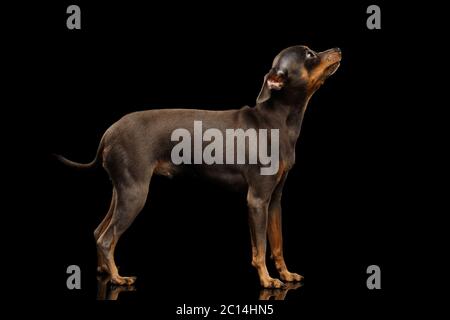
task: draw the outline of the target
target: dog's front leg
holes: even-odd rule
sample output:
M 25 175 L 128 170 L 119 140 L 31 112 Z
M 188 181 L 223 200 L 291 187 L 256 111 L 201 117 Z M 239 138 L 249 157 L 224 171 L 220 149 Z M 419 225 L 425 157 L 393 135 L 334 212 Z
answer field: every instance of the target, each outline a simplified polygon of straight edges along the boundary
M 252 265 L 257 269 L 261 285 L 265 288 L 279 288 L 283 287 L 283 283 L 280 280 L 270 277 L 267 269 L 265 260 L 266 256 L 267 223 L 268 212 L 268 208 L 270 197 L 265 197 L 256 195 L 249 189 L 247 200 L 249 211 L 249 221 L 252 245 Z
M 268 218 L 268 235 L 271 248 L 271 256 L 275 263 L 276 268 L 280 275 L 280 278 L 284 281 L 290 282 L 295 281 L 301 281 L 304 277 L 296 273 L 289 272 L 286 266 L 283 253 L 282 227 L 281 218 L 281 205 L 280 200 L 274 199 L 270 203 Z
M 271 250 L 271 258 L 274 260 L 276 268 L 280 275 L 280 278 L 284 281 L 290 282 L 295 281 L 301 281 L 304 277 L 296 273 L 289 272 L 286 266 L 283 253 L 282 224 L 282 218 L 281 199 L 283 187 L 287 177 L 287 173 L 285 173 L 280 180 L 272 195 L 268 211 L 268 234 Z

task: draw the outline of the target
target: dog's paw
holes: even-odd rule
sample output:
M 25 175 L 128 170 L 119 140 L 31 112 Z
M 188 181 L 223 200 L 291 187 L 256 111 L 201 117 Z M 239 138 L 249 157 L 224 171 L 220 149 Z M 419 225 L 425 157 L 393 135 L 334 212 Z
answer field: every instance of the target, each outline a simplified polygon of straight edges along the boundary
M 302 281 L 304 277 L 296 273 L 292 273 L 288 271 L 282 271 L 284 272 L 280 272 L 280 277 L 283 281 L 290 282 L 297 282 Z
M 136 280 L 136 277 L 122 277 L 118 275 L 111 277 L 111 282 L 116 285 L 125 285 L 129 286 L 133 284 Z
M 284 288 L 284 283 L 278 279 L 277 279 L 269 277 L 261 280 L 261 286 L 265 288 Z

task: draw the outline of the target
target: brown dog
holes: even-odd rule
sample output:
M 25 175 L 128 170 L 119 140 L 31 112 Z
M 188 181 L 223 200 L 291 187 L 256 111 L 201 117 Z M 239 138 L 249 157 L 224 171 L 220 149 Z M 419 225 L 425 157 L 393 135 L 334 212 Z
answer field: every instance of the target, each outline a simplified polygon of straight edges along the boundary
M 255 108 L 244 107 L 238 110 L 214 111 L 183 109 L 150 110 L 128 114 L 111 126 L 102 137 L 94 160 L 87 164 L 80 164 L 58 156 L 63 163 L 78 168 L 89 168 L 101 161 L 113 184 L 112 202 L 109 211 L 94 233 L 98 250 L 98 270 L 110 274 L 112 283 L 120 285 L 130 285 L 135 282 L 135 277 L 123 277 L 119 275 L 114 259 L 114 249 L 120 237 L 131 224 L 145 204 L 152 174 L 171 176 L 183 171 L 192 171 L 196 173 L 236 187 L 243 187 L 247 192 L 252 249 L 252 265 L 257 269 L 261 285 L 266 288 L 279 288 L 284 285 L 280 280 L 270 277 L 265 264 L 267 236 L 269 240 L 273 259 L 282 281 L 300 281 L 302 276 L 288 271 L 283 256 L 281 222 L 281 193 L 289 171 L 295 162 L 295 145 L 299 136 L 304 113 L 310 97 L 339 66 L 341 59 L 341 51 L 337 48 L 318 53 L 304 46 L 294 46 L 281 51 L 274 59 L 271 70 L 266 74 Z M 224 133 L 228 128 L 243 129 L 277 129 L 279 133 L 279 160 L 276 174 L 268 175 L 261 175 L 262 163 L 246 164 L 208 164 L 191 161 L 176 165 L 170 156 L 174 146 L 171 135 L 176 129 L 185 128 L 193 135 L 193 121 L 202 121 L 203 128 L 215 128 Z M 272 145 L 275 141 L 268 140 L 268 144 Z

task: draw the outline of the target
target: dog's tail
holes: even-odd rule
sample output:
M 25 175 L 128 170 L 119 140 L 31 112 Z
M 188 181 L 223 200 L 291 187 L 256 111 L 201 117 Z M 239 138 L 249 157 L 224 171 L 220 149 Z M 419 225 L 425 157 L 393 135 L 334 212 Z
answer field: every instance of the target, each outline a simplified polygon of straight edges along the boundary
M 70 160 L 66 158 L 61 155 L 55 154 L 53 154 L 56 158 L 64 164 L 71 167 L 78 169 L 88 169 L 93 167 L 97 165 L 99 160 L 101 156 L 101 152 L 103 151 L 103 140 L 102 138 L 98 147 L 97 152 L 94 159 L 91 162 L 87 163 L 80 163 Z

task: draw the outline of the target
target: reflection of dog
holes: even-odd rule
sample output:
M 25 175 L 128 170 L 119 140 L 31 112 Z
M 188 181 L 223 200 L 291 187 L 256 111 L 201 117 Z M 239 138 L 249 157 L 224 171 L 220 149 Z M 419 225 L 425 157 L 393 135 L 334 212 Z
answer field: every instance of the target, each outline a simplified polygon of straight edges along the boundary
M 117 300 L 120 293 L 123 292 L 135 291 L 134 285 L 126 286 L 119 286 L 114 284 L 110 284 L 111 279 L 110 275 L 101 274 L 97 276 L 97 300 Z
M 288 172 L 295 162 L 295 145 L 298 138 L 305 109 L 310 98 L 329 76 L 337 70 L 341 59 L 341 52 L 337 48 L 318 53 L 304 46 L 294 46 L 284 50 L 275 57 L 271 70 L 265 76 L 263 85 L 254 108 L 244 107 L 238 110 L 213 111 L 182 109 L 150 110 L 128 114 L 110 127 L 102 137 L 95 159 L 91 163 L 85 164 L 76 163 L 58 155 L 63 163 L 76 168 L 91 168 L 101 160 L 112 181 L 113 187 L 111 206 L 106 216 L 94 233 L 98 250 L 98 270 L 111 274 L 111 280 L 114 284 L 129 285 L 135 282 L 135 277 L 123 277 L 119 275 L 114 259 L 114 252 L 118 239 L 131 224 L 145 204 L 151 178 L 153 174 L 171 176 L 183 171 L 188 171 L 211 178 L 232 186 L 246 188 L 252 248 L 252 265 L 257 269 L 261 285 L 266 288 L 280 288 L 283 284 L 280 280 L 270 277 L 265 262 L 267 236 L 271 245 L 272 257 L 283 281 L 300 281 L 302 276 L 288 271 L 283 257 L 281 223 L 281 194 Z M 223 132 L 228 128 L 279 129 L 279 171 L 274 175 L 260 175 L 261 164 L 193 165 L 174 165 L 171 161 L 171 151 L 174 144 L 171 140 L 171 133 L 178 128 L 191 128 L 194 120 L 201 120 L 205 129 L 216 128 Z
M 289 290 L 295 290 L 301 287 L 302 287 L 302 283 L 297 283 L 299 282 L 293 283 L 291 282 L 284 285 L 283 288 L 270 289 L 266 288 L 260 290 L 259 300 L 269 300 L 273 297 L 274 300 L 285 300 L 287 294 Z

